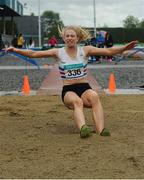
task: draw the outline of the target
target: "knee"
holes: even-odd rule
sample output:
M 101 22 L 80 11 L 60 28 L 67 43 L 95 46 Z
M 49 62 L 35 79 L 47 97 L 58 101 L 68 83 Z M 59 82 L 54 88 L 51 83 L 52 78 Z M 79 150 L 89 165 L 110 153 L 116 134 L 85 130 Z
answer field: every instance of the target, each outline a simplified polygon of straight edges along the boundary
M 98 104 L 97 103 L 99 100 L 99 95 L 97 93 L 93 93 L 89 98 L 90 98 L 90 101 L 92 105 Z
M 81 98 L 75 98 L 74 97 L 73 102 L 74 107 L 81 107 L 82 109 L 83 105 L 83 102 Z

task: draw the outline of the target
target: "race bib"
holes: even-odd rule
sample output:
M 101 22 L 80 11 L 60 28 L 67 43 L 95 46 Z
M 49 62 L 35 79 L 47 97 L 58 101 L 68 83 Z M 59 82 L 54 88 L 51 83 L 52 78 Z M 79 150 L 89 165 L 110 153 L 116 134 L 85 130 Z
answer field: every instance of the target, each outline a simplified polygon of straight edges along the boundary
M 65 78 L 69 78 L 68 79 L 72 78 L 76 78 L 84 76 L 84 70 L 83 63 L 78 63 L 80 64 L 76 64 L 64 65 L 64 70 Z

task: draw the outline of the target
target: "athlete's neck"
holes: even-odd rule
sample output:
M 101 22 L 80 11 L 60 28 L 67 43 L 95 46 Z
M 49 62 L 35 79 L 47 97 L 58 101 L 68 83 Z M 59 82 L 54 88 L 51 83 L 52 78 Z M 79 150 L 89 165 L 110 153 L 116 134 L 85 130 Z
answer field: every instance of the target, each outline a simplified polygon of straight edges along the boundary
M 72 46 L 74 47 L 65 47 L 65 50 L 72 59 L 76 58 L 77 54 L 77 45 L 76 47 Z

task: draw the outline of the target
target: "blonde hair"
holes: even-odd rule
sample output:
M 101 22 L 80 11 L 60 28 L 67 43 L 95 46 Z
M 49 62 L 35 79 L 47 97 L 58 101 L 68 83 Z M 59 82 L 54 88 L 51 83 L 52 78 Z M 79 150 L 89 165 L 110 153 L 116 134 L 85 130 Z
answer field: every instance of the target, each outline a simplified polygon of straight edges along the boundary
M 83 41 L 91 38 L 91 36 L 88 30 L 85 29 L 80 27 L 81 26 L 76 26 L 70 25 L 72 26 L 67 26 L 63 28 L 60 28 L 58 25 L 58 30 L 61 37 L 63 38 L 65 34 L 66 31 L 69 30 L 74 30 L 76 32 L 78 39 L 78 43 L 81 41 Z

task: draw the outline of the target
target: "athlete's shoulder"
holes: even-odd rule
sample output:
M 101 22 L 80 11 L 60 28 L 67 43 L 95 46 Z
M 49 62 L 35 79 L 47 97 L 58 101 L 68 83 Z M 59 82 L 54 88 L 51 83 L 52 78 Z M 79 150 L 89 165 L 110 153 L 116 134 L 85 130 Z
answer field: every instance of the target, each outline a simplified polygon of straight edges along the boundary
M 61 57 L 63 57 L 65 53 L 65 48 L 63 47 L 59 47 L 61 48 L 55 48 L 55 52 L 58 59 L 59 57 L 61 60 Z
M 46 50 L 45 49 L 45 54 L 47 54 L 49 56 L 57 57 L 58 53 L 58 48 L 54 48 Z
M 86 45 L 88 46 L 84 46 L 83 49 L 86 56 L 87 56 L 87 55 L 90 51 L 92 47 L 91 45 Z

